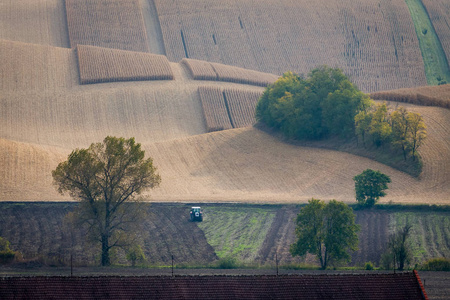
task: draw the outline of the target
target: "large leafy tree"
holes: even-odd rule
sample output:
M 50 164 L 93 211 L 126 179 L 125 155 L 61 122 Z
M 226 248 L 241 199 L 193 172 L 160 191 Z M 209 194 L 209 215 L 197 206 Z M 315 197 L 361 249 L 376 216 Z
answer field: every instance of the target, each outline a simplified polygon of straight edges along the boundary
M 362 206 L 369 207 L 373 206 L 378 200 L 381 197 L 385 196 L 387 194 L 383 191 L 389 188 L 388 187 L 387 184 L 391 182 L 390 177 L 378 171 L 376 171 L 369 169 L 367 169 L 360 174 L 354 177 L 355 185 L 356 199 L 358 203 Z
M 408 138 L 409 127 L 408 112 L 404 107 L 400 107 L 391 113 L 392 139 L 392 144 L 402 149 L 403 155 L 405 161 L 407 158 L 407 153 L 410 146 L 410 142 Z
M 68 192 L 72 197 L 81 202 L 75 214 L 78 223 L 87 225 L 91 239 L 101 244 L 101 265 L 110 265 L 110 249 L 114 247 L 125 246 L 131 225 L 138 221 L 142 212 L 134 202 L 138 201 L 134 197 L 146 189 L 156 187 L 160 182 L 160 176 L 156 173 L 156 169 L 151 158 L 145 159 L 145 152 L 141 149 L 141 145 L 135 142 L 134 138 L 126 139 L 107 136 L 102 143 L 92 143 L 88 149 L 76 149 L 69 155 L 67 160 L 60 163 L 52 173 L 54 183 L 61 194 Z
M 414 160 L 416 159 L 417 151 L 417 150 L 422 144 L 426 137 L 426 126 L 421 115 L 416 113 L 408 113 L 408 126 L 409 124 L 408 132 L 408 136 L 410 141 L 411 149 L 412 156 Z
M 344 261 L 349 261 L 351 257 L 349 251 L 357 251 L 359 226 L 355 224 L 355 215 L 350 207 L 342 202 L 332 200 L 327 204 L 323 201 L 316 199 L 311 199 L 305 207 L 299 213 L 296 220 L 296 229 L 297 241 L 290 246 L 290 251 L 293 256 L 301 256 L 310 253 L 316 255 L 320 263 L 322 269 L 326 269 L 329 264 L 335 264 Z
M 371 103 L 369 97 L 358 90 L 338 68 L 333 68 L 322 66 L 311 71 L 306 78 L 290 72 L 286 73 L 273 84 L 267 88 L 256 107 L 256 118 L 270 127 L 280 130 L 289 138 L 304 139 L 320 139 L 328 134 L 343 135 L 348 135 L 354 131 L 354 117 L 359 111 L 367 109 Z

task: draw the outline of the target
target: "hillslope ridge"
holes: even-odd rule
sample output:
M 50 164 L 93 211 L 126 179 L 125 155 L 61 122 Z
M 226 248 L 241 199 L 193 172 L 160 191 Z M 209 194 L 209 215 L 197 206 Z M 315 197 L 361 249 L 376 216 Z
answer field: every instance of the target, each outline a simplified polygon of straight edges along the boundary
M 111 82 L 81 85 L 77 49 L 71 49 L 62 0 L 24 0 L 1 3 L 0 17 L 0 201 L 27 201 L 70 200 L 68 196 L 58 195 L 52 183 L 51 172 L 74 148 L 87 147 L 108 135 L 134 137 L 154 159 L 162 178 L 162 186 L 143 195 L 149 201 L 229 201 L 290 203 L 307 200 L 311 197 L 354 201 L 352 177 L 367 168 L 377 169 L 391 176 L 392 180 L 388 194 L 382 201 L 407 202 L 446 203 L 450 202 L 450 109 L 414 106 L 407 107 L 424 115 L 428 128 L 428 138 L 420 151 L 424 160 L 423 175 L 418 179 L 368 159 L 337 151 L 290 145 L 253 127 L 208 133 L 199 88 L 219 90 L 225 95 L 225 89 L 262 94 L 264 87 L 232 82 L 194 80 L 184 63 L 169 62 L 174 80 Z M 293 55 L 293 48 L 264 48 L 277 36 L 270 33 L 270 26 L 286 25 L 286 20 L 278 24 L 272 19 L 265 28 L 252 27 L 251 19 L 260 22 L 270 12 L 256 2 L 238 2 L 229 0 L 225 3 L 237 4 L 230 7 L 214 2 L 213 12 L 224 12 L 223 18 L 214 23 L 215 33 L 207 43 L 215 49 L 210 61 L 232 64 L 230 60 L 239 48 L 232 34 L 236 30 L 241 34 L 255 32 L 247 38 L 253 48 L 247 48 L 240 66 L 258 70 L 258 61 L 273 67 L 273 73 L 280 73 L 276 68 L 305 70 L 321 62 L 333 52 L 331 63 L 350 71 L 356 81 L 366 84 L 368 90 L 395 88 L 418 85 L 424 82 L 423 68 L 417 54 L 419 50 L 409 21 L 405 17 L 406 6 L 395 0 L 392 7 L 399 9 L 386 17 L 393 22 L 378 22 L 389 7 L 383 7 L 369 23 L 364 23 L 360 17 L 369 14 L 379 1 L 362 2 L 352 11 L 344 7 L 336 15 L 333 6 L 322 1 L 320 7 L 309 6 L 307 12 L 321 12 L 310 18 L 330 15 L 334 17 L 315 29 L 296 37 L 295 43 L 305 41 L 305 52 L 298 57 Z M 167 58 L 172 59 L 177 46 L 168 42 L 167 26 L 173 18 L 180 20 L 186 38 L 188 51 L 201 50 L 204 44 L 195 41 L 196 33 L 192 28 L 190 10 L 196 9 L 191 3 L 175 1 L 171 4 L 156 0 L 156 9 L 144 8 L 144 21 L 136 25 L 140 28 L 149 24 L 147 12 L 157 13 L 161 26 Z M 389 42 L 385 74 L 394 67 L 401 82 L 379 77 L 380 71 L 373 68 L 384 56 L 370 51 L 386 47 L 376 47 L 376 41 L 386 33 Z M 312 42 L 318 38 L 324 39 L 340 30 L 336 42 L 344 48 L 336 49 Z M 143 56 L 139 52 L 135 55 L 111 49 L 103 52 L 111 54 L 111 70 L 116 70 L 119 55 L 133 58 Z M 285 1 L 274 17 L 292 6 L 298 10 L 298 5 L 292 1 Z M 254 15 L 239 19 L 235 9 L 246 11 L 257 8 Z M 219 65 L 224 71 L 247 76 L 245 70 Z M 229 31 L 223 21 L 230 16 L 234 19 L 233 30 Z M 405 33 L 405 40 L 400 43 L 401 37 L 388 35 L 397 29 Z M 134 11 L 142 9 L 142 0 L 132 2 Z M 265 33 L 270 35 L 266 42 L 257 41 Z M 405 69 L 403 61 L 414 61 L 413 65 Z M 171 5 L 179 3 L 180 7 L 170 13 Z M 273 45 L 287 42 L 289 34 Z M 375 37 L 370 35 L 375 29 L 380 33 Z M 81 23 L 80 31 L 90 26 Z M 167 5 L 165 14 L 161 9 L 162 4 Z M 191 15 L 202 16 L 202 10 Z M 370 54 L 378 60 L 370 62 Z M 339 23 L 347 26 L 337 30 Z M 397 47 L 397 62 L 393 44 Z M 213 3 L 198 0 L 194 3 Z

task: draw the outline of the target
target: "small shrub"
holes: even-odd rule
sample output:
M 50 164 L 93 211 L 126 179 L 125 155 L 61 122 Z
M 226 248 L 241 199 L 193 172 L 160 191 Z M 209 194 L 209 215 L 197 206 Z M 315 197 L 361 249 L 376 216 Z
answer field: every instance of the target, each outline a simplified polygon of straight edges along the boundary
M 140 245 L 136 245 L 129 249 L 126 255 L 127 260 L 130 261 L 133 267 L 136 265 L 136 262 L 141 262 L 145 261 L 145 255 Z
M 393 269 L 393 255 L 390 251 L 386 251 L 386 252 L 382 254 L 380 263 L 382 268 L 385 270 L 389 270 Z
M 10 250 L 11 251 L 0 251 L 0 264 L 6 264 L 10 263 L 14 260 L 15 254 L 16 253 Z
M 219 260 L 217 266 L 220 269 L 234 269 L 238 268 L 238 264 L 235 258 L 231 257 L 226 257 Z
M 374 270 L 374 268 L 373 263 L 369 261 L 370 262 L 366 262 L 365 265 L 365 270 Z
M 436 258 L 428 260 L 424 263 L 422 268 L 423 270 L 434 271 L 450 271 L 450 259 L 442 258 Z
M 15 256 L 15 252 L 10 249 L 10 245 L 9 241 L 1 237 L 0 238 L 0 264 L 7 264 L 13 261 Z

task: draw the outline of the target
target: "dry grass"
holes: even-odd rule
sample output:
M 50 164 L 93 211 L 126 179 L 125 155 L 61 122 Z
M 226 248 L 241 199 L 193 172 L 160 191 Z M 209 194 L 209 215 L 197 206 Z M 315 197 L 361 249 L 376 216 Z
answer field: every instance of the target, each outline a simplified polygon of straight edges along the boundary
M 426 9 L 433 25 L 437 35 L 439 38 L 448 61 L 450 61 L 450 33 L 449 29 L 450 9 L 450 2 L 446 0 L 421 0 Z
M 183 58 L 187 58 L 210 61 L 280 75 L 289 70 L 300 73 L 306 73 L 318 65 L 325 64 L 343 69 L 362 90 L 368 92 L 426 85 L 426 81 L 421 53 L 415 31 L 408 8 L 403 0 L 385 1 L 379 0 L 357 1 L 347 0 L 332 2 L 325 0 L 276 1 L 270 0 L 251 0 L 247 1 L 229 0 L 214 2 L 208 0 L 176 1 L 156 0 L 167 55 L 170 61 L 179 61 Z
M 78 76 L 76 64 L 76 57 L 74 51 L 68 49 L 9 41 L 4 40 L 0 40 L 0 74 L 4 74 L 0 77 L 0 90 L 3 93 L 14 92 L 21 93 L 25 91 L 29 91 L 56 90 L 69 88 L 78 85 Z
M 145 28 L 144 21 L 139 0 L 66 0 L 66 6 L 68 29 L 71 47 L 75 47 L 79 44 L 118 49 L 145 52 L 149 52 L 148 40 Z
M 450 108 L 450 84 L 444 84 L 446 85 L 434 86 L 426 86 L 414 88 L 402 89 L 387 91 L 382 91 L 369 94 L 373 99 L 378 100 L 386 100 L 390 101 L 403 102 L 420 105 L 429 106 L 436 106 L 446 108 Z
M 143 53 L 90 46 L 78 45 L 77 50 L 81 84 L 98 83 L 102 82 L 123 81 L 156 80 L 173 80 L 173 73 L 168 60 L 165 56 Z
M 16 0 L 14 1 L 1 1 L 0 6 L 0 39 L 52 46 L 69 48 L 70 46 L 67 30 L 67 24 L 65 15 L 64 0 Z

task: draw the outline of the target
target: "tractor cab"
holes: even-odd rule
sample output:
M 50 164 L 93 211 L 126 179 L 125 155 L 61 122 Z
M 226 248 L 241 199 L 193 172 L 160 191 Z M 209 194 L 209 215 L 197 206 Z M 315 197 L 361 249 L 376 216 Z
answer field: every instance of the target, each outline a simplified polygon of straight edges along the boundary
M 192 207 L 190 211 L 190 221 L 193 222 L 197 221 L 201 222 L 203 219 L 203 214 L 201 208 L 202 207 Z

